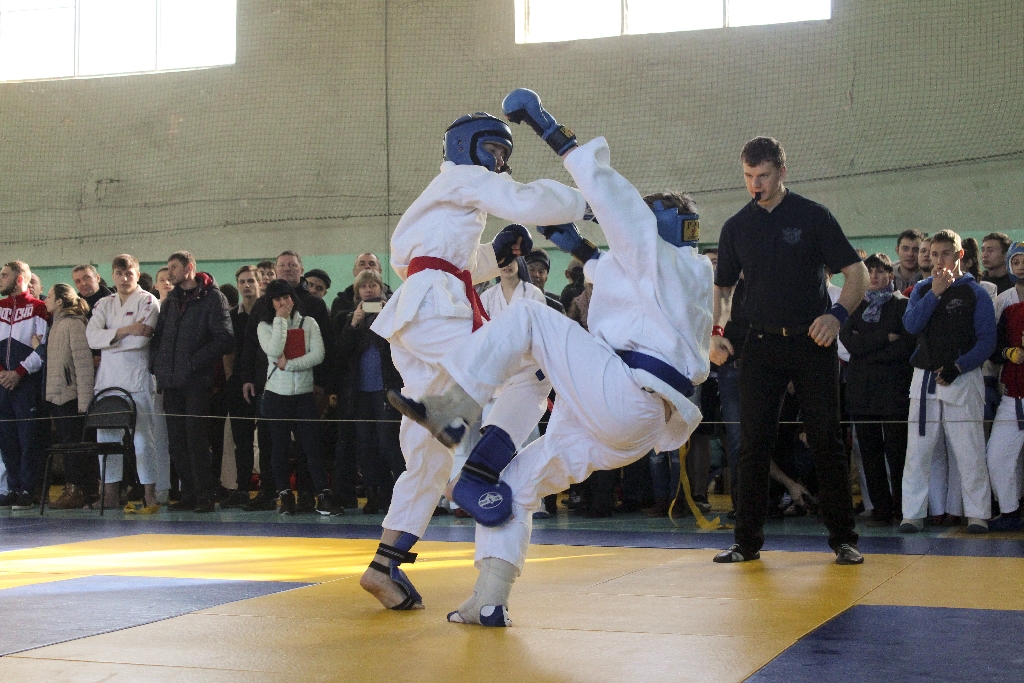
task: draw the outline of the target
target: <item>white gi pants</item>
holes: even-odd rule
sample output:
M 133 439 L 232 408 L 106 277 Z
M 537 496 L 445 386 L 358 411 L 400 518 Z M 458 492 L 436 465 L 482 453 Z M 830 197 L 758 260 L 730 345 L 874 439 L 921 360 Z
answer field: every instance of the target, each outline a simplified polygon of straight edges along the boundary
M 945 459 L 948 453 L 950 476 L 955 471 L 959 476 L 964 512 L 970 518 L 988 519 L 991 515 L 989 475 L 985 456 L 984 419 L 984 383 L 980 368 L 963 374 L 949 387 L 937 387 L 935 393 L 926 394 L 924 436 L 920 435 L 920 385 L 927 377 L 923 370 L 915 369 L 910 402 L 907 458 L 903 478 L 903 518 L 908 519 L 920 519 L 926 517 L 929 499 L 929 480 L 934 480 L 933 462 L 936 458 Z
M 382 524 L 383 528 L 422 536 L 448 482 L 453 465 L 453 452 L 435 439 L 426 429 L 404 417 L 400 429 L 400 441 L 407 468 L 396 481 L 389 510 Z M 473 334 L 471 318 L 437 317 L 431 297 L 427 297 L 421 304 L 416 316 L 389 339 L 392 346 L 392 359 L 404 381 L 403 394 L 412 398 L 440 394 L 449 388 L 451 380 L 439 363 L 445 354 L 463 340 L 477 335 L 495 323 L 489 322 Z M 522 443 L 529 435 L 545 411 L 551 384 L 547 379 L 539 380 L 527 362 L 521 360 L 516 368 L 518 374 L 505 384 L 484 425 L 500 423 L 515 443 Z M 487 403 L 489 393 L 480 403 Z
M 170 469 L 169 443 L 163 405 L 163 395 L 155 393 L 155 383 L 154 381 L 152 423 L 156 454 L 155 458 L 157 465 L 155 487 L 156 491 L 167 491 L 171 488 Z
M 987 462 L 992 488 L 1002 513 L 1013 512 L 1018 508 L 1022 490 L 1022 480 L 1024 473 L 1022 465 L 1021 450 L 1024 445 L 1024 430 L 1019 429 L 1016 404 L 1020 400 L 1009 396 L 1003 396 L 998 407 L 987 448 Z
M 169 480 L 169 458 L 164 464 L 159 461 L 154 435 L 153 424 L 155 420 L 153 398 L 153 394 L 148 391 L 130 393 L 138 408 L 134 441 L 139 479 L 141 484 L 156 484 L 161 465 L 168 473 L 164 478 Z M 105 483 L 119 483 L 123 477 L 123 455 L 117 454 L 107 456 L 106 461 Z M 122 441 L 123 430 L 97 429 L 97 441 L 101 443 Z M 102 470 L 104 457 L 100 456 L 99 461 Z
M 522 358 L 534 359 L 553 384 L 557 397 L 546 434 L 526 447 L 503 471 L 501 477 L 514 491 L 513 519 L 499 527 L 476 526 L 476 561 L 495 556 L 523 569 L 532 529 L 532 512 L 538 508 L 542 497 L 565 489 L 586 479 L 593 471 L 614 469 L 636 461 L 659 443 L 666 425 L 665 401 L 640 387 L 630 370 L 615 353 L 573 321 L 534 301 L 521 301 L 459 345 L 442 361 L 451 376 L 478 401 L 485 400 L 506 378 L 517 372 Z M 505 428 L 492 412 L 491 422 Z
M 932 459 L 928 497 L 928 514 L 935 516 L 946 514 L 962 517 L 964 513 L 962 493 L 962 486 L 958 467 L 954 464 L 952 455 L 948 450 L 944 453 L 936 453 Z M 909 428 L 916 429 L 916 423 L 912 423 Z

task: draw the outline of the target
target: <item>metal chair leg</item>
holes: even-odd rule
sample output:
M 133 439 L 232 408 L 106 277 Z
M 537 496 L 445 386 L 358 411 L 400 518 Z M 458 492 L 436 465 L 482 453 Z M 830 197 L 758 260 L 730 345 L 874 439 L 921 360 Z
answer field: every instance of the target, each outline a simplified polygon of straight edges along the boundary
M 107 460 L 107 454 L 103 454 L 102 457 L 101 467 L 100 492 L 100 516 L 104 516 L 106 486 L 105 475 Z
M 48 486 L 49 472 L 53 455 L 52 453 L 46 457 L 44 468 L 44 473 L 42 485 L 42 493 L 40 507 L 40 516 L 43 516 L 49 495 Z

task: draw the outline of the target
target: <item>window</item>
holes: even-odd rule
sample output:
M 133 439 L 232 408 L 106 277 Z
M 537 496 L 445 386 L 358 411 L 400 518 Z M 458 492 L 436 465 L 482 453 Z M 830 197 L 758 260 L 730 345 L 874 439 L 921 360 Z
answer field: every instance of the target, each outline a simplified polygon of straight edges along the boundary
M 516 12 L 516 43 L 552 42 L 632 34 L 670 32 L 831 19 L 831 0 L 515 0 Z
M 235 32 L 236 0 L 0 0 L 0 81 L 99 76 L 225 65 L 235 63 L 236 36 Z

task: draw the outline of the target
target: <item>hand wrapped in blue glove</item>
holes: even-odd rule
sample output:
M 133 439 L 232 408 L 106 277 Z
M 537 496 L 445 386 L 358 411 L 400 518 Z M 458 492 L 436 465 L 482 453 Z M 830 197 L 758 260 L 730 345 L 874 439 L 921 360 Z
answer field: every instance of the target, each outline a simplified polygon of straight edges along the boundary
M 528 254 L 533 248 L 532 238 L 527 228 L 519 224 L 510 224 L 501 230 L 492 242 L 498 266 L 505 267 L 514 261 L 518 256 Z
M 502 106 L 503 112 L 510 121 L 517 124 L 524 122 L 528 123 L 539 136 L 560 156 L 577 146 L 576 136 L 570 129 L 557 123 L 553 116 L 542 107 L 540 97 L 533 91 L 522 87 L 509 93 L 503 101 Z
M 574 223 L 568 223 L 552 226 L 538 226 L 539 231 L 562 251 L 570 254 L 585 263 L 592 258 L 597 258 L 600 253 L 596 245 L 583 237 Z

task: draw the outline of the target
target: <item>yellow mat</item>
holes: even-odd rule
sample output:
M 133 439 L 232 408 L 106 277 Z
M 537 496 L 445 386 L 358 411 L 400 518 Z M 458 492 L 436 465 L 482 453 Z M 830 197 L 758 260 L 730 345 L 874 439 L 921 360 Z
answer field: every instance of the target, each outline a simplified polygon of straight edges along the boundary
M 82 681 L 435 681 L 589 683 L 635 681 L 740 682 L 814 628 L 856 603 L 1024 609 L 1024 559 L 873 555 L 860 567 L 836 567 L 832 553 L 764 552 L 762 562 L 723 566 L 710 563 L 715 551 L 535 546 L 510 602 L 514 628 L 489 630 L 448 624 L 444 616 L 468 594 L 475 578 L 471 544 L 423 542 L 416 546 L 421 558 L 406 570 L 424 596 L 427 610 L 402 613 L 385 611 L 358 587 L 358 580 L 377 543 L 366 540 L 143 535 L 0 553 L 0 588 L 93 574 L 315 582 L 312 586 L 229 604 L 168 620 L 0 658 L 0 681 L 37 680 Z

